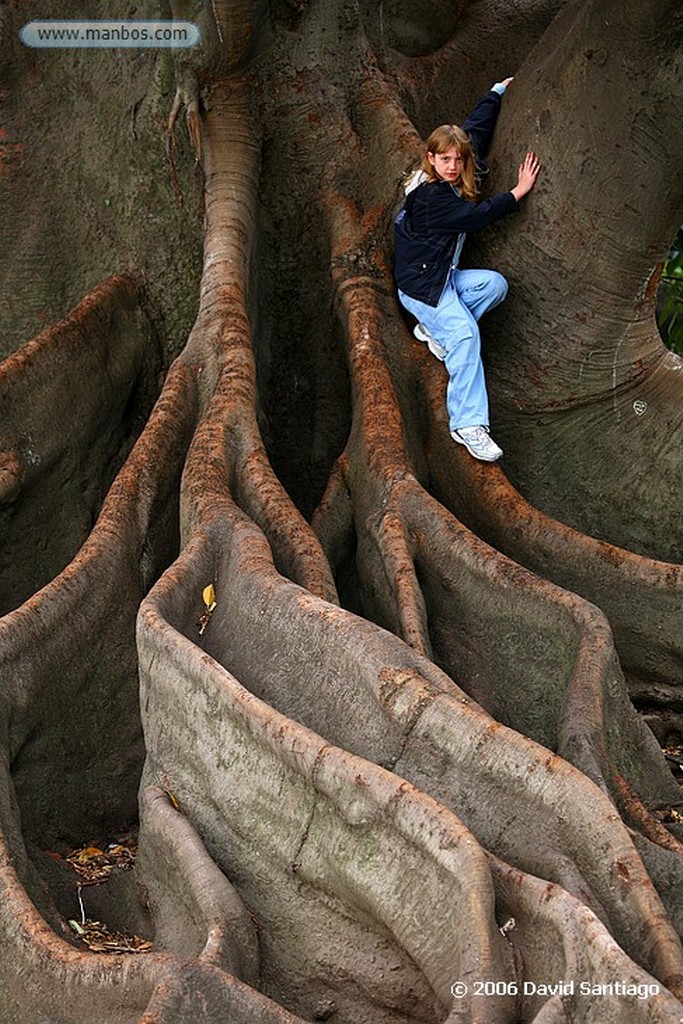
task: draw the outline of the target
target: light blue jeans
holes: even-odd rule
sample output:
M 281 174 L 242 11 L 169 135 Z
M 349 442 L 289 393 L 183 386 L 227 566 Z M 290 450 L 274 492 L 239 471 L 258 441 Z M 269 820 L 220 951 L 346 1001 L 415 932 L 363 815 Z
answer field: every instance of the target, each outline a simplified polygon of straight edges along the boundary
M 508 290 L 507 280 L 497 271 L 472 269 L 452 269 L 438 304 L 433 307 L 398 292 L 401 303 L 429 332 L 446 351 L 445 363 L 449 376 L 446 399 L 450 430 L 479 425 L 489 426 L 489 407 L 481 355 L 478 321 L 484 313 L 504 300 Z

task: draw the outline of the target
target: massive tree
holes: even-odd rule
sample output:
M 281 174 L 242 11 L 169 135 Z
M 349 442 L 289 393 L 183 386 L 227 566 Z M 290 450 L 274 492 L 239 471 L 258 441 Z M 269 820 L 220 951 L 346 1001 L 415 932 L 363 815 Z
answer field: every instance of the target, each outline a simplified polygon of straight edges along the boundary
M 202 27 L 202 46 L 188 52 L 28 50 L 17 42 L 21 23 L 49 13 L 34 1 L 1 5 L 4 122 L 2 139 L 4 363 L 0 364 L 1 679 L 0 726 L 0 1020 L 41 1024 L 226 1021 L 679 1021 L 683 1016 L 680 790 L 660 747 L 681 745 L 680 504 L 681 361 L 661 346 L 653 318 L 658 268 L 680 221 L 679 9 L 671 0 L 360 3 L 349 0 L 219 0 L 136 5 L 133 16 L 189 18 Z M 507 455 L 501 465 L 478 465 L 449 439 L 444 408 L 445 370 L 413 338 L 397 307 L 391 279 L 391 222 L 422 138 L 436 122 L 460 119 L 495 78 L 515 72 L 491 153 L 491 188 L 506 188 L 527 145 L 542 154 L 544 176 L 522 212 L 484 239 L 475 255 L 508 275 L 512 294 L 484 331 L 495 421 Z M 102 886 L 77 886 L 66 852 L 138 826 L 139 852 L 133 873 L 113 872 Z M 152 942 L 146 952 L 94 952 L 82 943 L 87 918 Z M 112 17 L 95 1 L 60 5 L 59 17 Z

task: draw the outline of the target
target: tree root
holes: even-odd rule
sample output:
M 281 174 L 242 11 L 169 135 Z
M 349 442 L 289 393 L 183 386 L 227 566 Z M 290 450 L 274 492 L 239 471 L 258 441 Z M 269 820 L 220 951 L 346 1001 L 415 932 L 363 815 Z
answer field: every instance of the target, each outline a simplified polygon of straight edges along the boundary
M 4 530 L 1 570 L 0 609 L 6 611 L 20 603 L 63 569 L 88 535 L 113 476 L 128 454 L 140 425 L 138 418 L 146 417 L 156 394 L 161 361 L 157 337 L 142 307 L 140 287 L 131 277 L 119 275 L 102 282 L 61 322 L 38 335 L 0 365 L 0 398 L 3 410 L 0 440 L 4 487 L 0 515 Z M 36 517 L 35 496 L 39 494 L 42 514 Z
M 337 701 L 338 711 L 334 710 L 333 692 L 315 685 L 321 674 L 319 653 L 314 650 L 314 637 L 320 633 L 320 626 L 312 627 L 310 640 L 302 631 L 304 621 L 300 613 L 308 606 L 312 615 L 325 617 L 328 645 L 331 640 L 331 627 L 336 624 L 342 645 L 346 644 L 348 613 L 337 610 L 333 613 L 330 607 L 300 593 L 291 585 L 273 578 L 267 603 L 262 587 L 264 581 L 263 560 L 256 560 L 249 551 L 260 540 L 253 530 L 238 524 L 229 528 L 217 512 L 214 520 L 193 538 L 173 573 L 145 604 L 139 639 L 140 649 L 148 651 L 143 661 L 143 675 L 146 691 L 153 695 L 151 702 L 146 700 L 144 705 L 152 709 L 146 732 L 149 751 L 161 751 L 158 762 L 153 754 L 147 768 L 156 778 L 162 772 L 173 781 L 174 792 L 180 794 L 181 802 L 188 799 L 194 808 L 203 803 L 196 792 L 197 778 L 206 778 L 213 770 L 212 765 L 222 765 L 221 771 L 237 771 L 241 777 L 264 779 L 272 777 L 272 770 L 258 769 L 248 770 L 244 761 L 244 732 L 248 719 L 250 732 L 255 728 L 257 717 L 266 714 L 271 717 L 277 714 L 266 705 L 244 696 L 238 697 L 246 719 L 240 728 L 243 740 L 229 742 L 226 749 L 243 752 L 238 756 L 234 753 L 228 761 L 217 751 L 211 755 L 207 750 L 205 765 L 198 777 L 194 769 L 188 775 L 193 759 L 194 744 L 190 743 L 186 764 L 179 763 L 179 751 L 186 724 L 180 723 L 168 733 L 169 712 L 165 708 L 187 703 L 175 690 L 176 686 L 186 687 L 191 676 L 196 680 L 191 686 L 201 686 L 209 718 L 196 725 L 200 735 L 211 729 L 211 721 L 226 721 L 227 710 L 217 717 L 211 709 L 219 692 L 234 691 L 235 684 L 227 674 L 222 677 L 214 659 L 197 659 L 195 645 L 170 633 L 158 616 L 172 613 L 184 634 L 192 633 L 192 624 L 195 619 L 192 595 L 201 593 L 201 585 L 215 563 L 215 548 L 217 544 L 226 552 L 232 548 L 247 548 L 244 554 L 233 553 L 229 559 L 236 569 L 227 568 L 219 574 L 222 580 L 230 580 L 238 592 L 234 598 L 221 589 L 217 594 L 217 606 L 206 634 L 206 643 L 216 658 L 217 646 L 226 648 L 234 660 L 238 654 L 240 637 L 249 638 L 248 651 L 235 667 L 241 672 L 253 672 L 256 664 L 264 675 L 250 683 L 250 687 L 273 704 L 295 705 L 307 711 L 308 721 L 325 726 L 325 735 L 339 737 L 348 749 L 358 749 L 361 739 L 364 753 L 376 756 L 377 750 L 368 749 L 369 734 L 380 726 L 380 720 L 366 708 L 362 713 L 358 702 L 362 693 L 351 694 L 347 683 L 343 702 Z M 654 944 L 652 967 L 664 972 L 669 984 L 676 985 L 675 976 L 680 970 L 678 944 L 672 933 L 666 938 L 666 920 L 635 853 L 611 805 L 595 790 L 589 792 L 590 783 L 571 769 L 538 748 L 538 755 L 533 755 L 533 744 L 490 723 L 482 713 L 445 693 L 433 692 L 428 702 L 425 676 L 429 674 L 428 664 L 417 660 L 416 669 L 400 672 L 400 684 L 397 689 L 398 677 L 387 690 L 388 676 L 381 683 L 382 673 L 379 666 L 386 663 L 389 647 L 395 647 L 391 660 L 397 664 L 400 645 L 387 634 L 369 634 L 361 647 L 362 663 L 369 685 L 374 674 L 378 696 L 384 694 L 382 717 L 386 722 L 387 713 L 392 717 L 392 704 L 403 718 L 409 708 L 413 708 L 408 732 L 399 743 L 402 750 L 398 761 L 393 757 L 396 770 L 406 777 L 416 777 L 422 789 L 437 791 L 441 801 L 455 800 L 460 813 L 464 810 L 476 827 L 475 834 L 481 836 L 486 832 L 487 845 L 492 844 L 517 859 L 528 854 L 524 835 L 520 834 L 516 849 L 514 838 L 516 823 L 514 813 L 510 814 L 510 795 L 520 784 L 500 775 L 506 765 L 525 776 L 524 800 L 527 809 L 534 789 L 541 803 L 534 805 L 534 818 L 540 828 L 541 817 L 558 815 L 555 827 L 547 819 L 540 830 L 548 838 L 554 827 L 561 849 L 567 852 L 567 841 L 585 843 L 584 853 L 576 852 L 583 867 L 590 872 L 590 884 L 597 893 L 602 885 L 610 907 L 601 909 L 610 920 L 610 925 L 627 946 L 635 944 L 641 949 L 643 924 L 623 927 L 631 913 L 650 919 Z M 280 681 L 276 677 L 276 667 L 266 662 L 263 640 L 254 651 L 254 641 L 258 634 L 254 624 L 251 628 L 237 615 L 246 608 L 254 609 L 256 616 L 270 623 L 269 638 L 279 655 Z M 222 851 L 234 851 L 236 843 L 247 843 L 249 849 L 258 848 L 265 858 L 266 852 L 254 830 L 255 818 L 244 811 L 253 825 L 246 837 L 238 827 L 238 835 L 218 842 L 216 847 Z M 272 637 L 272 630 L 277 623 L 273 614 L 280 609 L 282 628 L 291 630 L 293 621 L 297 623 L 297 646 L 291 650 L 288 663 L 283 663 L 283 654 L 288 649 L 285 640 Z M 303 753 L 302 740 L 291 722 L 271 725 L 270 730 L 278 745 L 290 735 L 299 759 Z M 162 676 L 157 676 L 155 665 L 161 669 L 162 663 L 155 652 L 178 647 L 178 664 L 169 677 L 167 664 Z M 600 861 L 599 871 L 605 870 L 604 883 L 596 876 L 592 853 L 595 841 L 594 831 L 599 836 L 604 859 Z M 284 799 L 281 781 L 276 790 L 280 804 L 279 817 L 282 822 L 285 807 L 306 806 L 306 800 Z M 233 795 L 229 810 L 225 809 L 222 816 L 226 822 L 238 815 L 242 798 Z M 622 890 L 619 915 L 624 914 L 624 925 L 614 919 L 614 884 Z M 540 860 L 526 866 L 535 873 L 548 872 L 551 856 L 542 867 L 543 853 L 535 851 Z M 283 606 L 286 596 L 282 589 L 286 587 L 299 611 L 298 619 Z M 360 713 L 367 724 L 363 734 L 354 741 L 351 734 Z M 211 815 L 199 829 L 215 833 L 216 819 Z M 606 855 L 605 839 L 609 833 L 613 833 L 614 851 Z M 531 756 L 525 769 L 520 765 L 513 769 L 514 759 Z M 428 775 L 427 764 L 431 761 L 438 765 L 438 775 Z M 357 623 L 352 633 L 358 645 L 363 623 Z M 250 577 L 257 592 L 250 596 L 244 589 Z M 374 646 L 380 661 L 375 668 L 369 660 Z M 445 756 L 454 759 L 452 773 L 445 769 Z M 340 662 L 344 646 L 332 653 L 336 664 Z M 474 728 L 470 741 L 465 739 L 468 720 Z M 304 677 L 306 671 L 311 678 L 311 692 L 307 693 Z M 525 834 L 528 820 L 527 815 L 518 821 Z M 244 879 L 245 892 L 251 892 L 250 886 L 258 883 Z M 416 673 L 417 663 L 425 668 L 422 678 Z M 494 793 L 500 785 L 500 803 L 496 805 Z M 579 892 L 585 902 L 587 895 L 585 882 Z M 450 745 L 447 737 L 457 737 L 457 748 Z M 449 792 L 447 778 L 458 782 Z M 349 701 L 355 710 L 353 716 L 349 716 Z M 347 670 L 344 674 L 347 680 L 355 676 Z M 576 829 L 571 840 L 567 829 Z M 486 793 L 486 803 L 481 805 L 482 793 Z M 187 596 L 183 603 L 179 599 L 183 591 Z M 443 677 L 441 686 L 448 687 L 448 681 Z M 298 843 L 292 838 L 292 847 L 298 849 Z M 506 749 L 505 759 L 501 760 L 501 750 Z M 447 711 L 441 726 L 438 719 Z M 298 864 L 299 853 L 291 859 Z M 496 838 L 491 833 L 491 825 L 495 828 Z M 386 857 L 380 861 L 386 869 Z M 534 784 L 534 778 L 538 779 L 538 790 Z M 292 664 L 292 658 L 297 658 L 298 664 Z M 298 693 L 292 690 L 296 682 Z M 271 821 L 267 812 L 264 820 Z M 599 810 L 601 800 L 605 809 Z M 267 743 L 272 748 L 274 739 Z M 282 855 L 288 859 L 286 849 Z M 547 801 L 545 811 L 541 807 Z
M 675 700 L 683 678 L 683 652 L 677 624 L 683 591 L 683 569 L 677 565 L 652 560 L 578 532 L 539 511 L 521 496 L 498 467 L 483 467 L 471 460 L 448 459 L 448 444 L 439 441 L 444 429 L 442 372 L 432 364 L 424 369 L 424 393 L 430 409 L 430 468 L 436 493 L 463 521 L 474 526 L 483 539 L 539 575 L 585 597 L 605 612 L 612 628 L 621 663 L 634 698 L 656 690 L 664 705 Z
M 189 544 L 172 580 L 162 583 L 142 612 L 139 636 L 149 750 L 155 751 L 147 763 L 146 778 L 167 775 L 182 806 L 188 802 L 200 832 L 210 831 L 224 870 L 234 878 L 259 919 L 264 980 L 304 1016 L 330 991 L 312 978 L 309 960 L 323 958 L 334 972 L 347 969 L 338 958 L 346 942 L 332 936 L 329 948 L 308 948 L 307 930 L 322 927 L 325 914 L 343 914 L 353 925 L 363 956 L 352 968 L 357 979 L 366 975 L 362 963 L 377 957 L 376 970 L 363 981 L 374 990 L 373 1000 L 388 1005 L 372 1019 L 394 1019 L 390 1006 L 410 1010 L 407 961 L 401 968 L 385 942 L 391 934 L 430 984 L 427 990 L 414 974 L 410 983 L 435 1013 L 429 989 L 433 987 L 443 1009 L 450 1004 L 449 986 L 468 961 L 466 972 L 494 969 L 505 974 L 505 944 L 500 939 L 491 945 L 492 894 L 477 846 L 461 826 L 401 780 L 331 746 L 251 696 L 211 658 L 198 656 L 196 647 L 161 619 L 168 600 L 173 613 L 183 615 L 183 631 L 191 625 L 191 607 L 178 608 L 179 587 L 190 595 L 213 561 L 215 540 L 225 547 L 226 525 L 217 521 Z M 177 729 L 168 730 L 168 706 L 186 701 L 191 691 L 195 725 L 202 733 L 204 795 L 192 765 L 195 745 L 189 738 L 186 721 L 177 718 Z M 452 937 L 429 940 L 418 920 L 433 920 L 441 905 Z M 218 769 L 224 780 L 226 802 L 218 819 L 210 807 L 213 774 Z M 155 667 L 160 642 L 172 650 L 175 667 L 158 678 Z M 404 884 L 414 870 L 420 872 L 425 884 L 413 898 Z M 350 992 L 356 986 L 350 980 L 338 996 L 348 1016 Z M 445 891 L 470 893 L 466 901 L 444 902 Z M 380 981 L 394 959 L 390 991 Z M 457 919 L 462 911 L 468 921 L 467 940 Z M 215 830 L 219 820 L 230 833 L 219 839 Z M 354 1019 L 367 1019 L 361 1003 L 353 1012 Z M 254 540 L 237 529 L 236 544 Z M 255 851 L 260 867 L 253 871 Z M 412 913 L 403 914 L 408 900 Z M 212 619 L 211 630 L 221 629 Z M 275 813 L 280 824 L 273 830 Z
M 627 1023 L 643 1014 L 645 1004 L 664 1019 L 674 1020 L 678 1010 L 678 1003 L 653 985 L 651 979 L 627 960 L 604 926 L 586 907 L 560 888 L 519 872 L 495 858 L 490 858 L 500 914 L 511 915 L 512 926 L 506 933 L 527 975 L 547 978 L 558 987 L 550 998 L 533 983 L 526 983 L 520 977 L 520 1019 L 569 1021 L 579 1019 L 601 1023 L 605 1021 Z
M 225 877 L 210 859 L 196 834 L 187 821 L 173 806 L 163 790 L 150 787 L 141 793 L 143 830 L 140 842 L 141 857 L 137 859 L 136 870 L 143 879 L 155 924 L 155 945 L 207 961 L 252 986 L 257 985 L 259 973 L 258 940 L 253 920 Z M 182 888 L 173 889 L 175 878 L 182 879 Z

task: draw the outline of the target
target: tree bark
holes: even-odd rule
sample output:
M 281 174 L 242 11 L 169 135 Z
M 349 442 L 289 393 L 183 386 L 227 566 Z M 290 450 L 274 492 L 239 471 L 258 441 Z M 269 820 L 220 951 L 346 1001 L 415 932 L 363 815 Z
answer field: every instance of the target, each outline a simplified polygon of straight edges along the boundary
M 488 235 L 485 250 L 512 282 L 512 298 L 495 321 L 501 344 L 491 345 L 489 373 L 511 476 L 528 499 L 560 520 L 591 535 L 654 558 L 676 563 L 682 560 L 680 513 L 681 358 L 665 349 L 656 326 L 655 304 L 659 274 L 683 216 L 680 121 L 683 98 L 675 67 L 682 39 L 680 12 L 675 4 L 569 4 L 525 61 L 515 81 L 496 142 L 495 186 L 524 146 L 538 150 L 544 163 L 542 178 L 520 217 Z
M 469 102 L 502 72 L 485 55 L 494 49 L 520 68 L 496 138 L 494 178 L 511 169 L 537 116 L 553 152 L 561 152 L 558 125 L 576 109 L 577 74 L 624 59 L 620 109 L 660 110 L 669 65 L 659 8 L 617 11 L 618 32 L 604 60 L 605 5 L 548 3 L 403 5 L 213 0 L 198 6 L 174 2 L 172 16 L 199 21 L 203 46 L 176 59 L 173 89 L 165 61 L 126 60 L 121 105 L 137 94 L 131 151 L 138 214 L 101 236 L 117 261 L 70 252 L 57 285 L 45 288 L 46 252 L 19 293 L 11 332 L 33 321 L 49 290 L 50 312 L 102 266 L 111 274 L 65 317 L 0 363 L 0 510 L 4 531 L 0 807 L 0 1021 L 68 1024 L 89 1018 L 145 1024 L 323 1020 L 364 1022 L 673 1021 L 683 1016 L 681 827 L 671 822 L 681 791 L 628 692 L 647 710 L 661 743 L 679 736 L 681 566 L 662 562 L 664 528 L 645 546 L 617 494 L 596 537 L 580 532 L 608 502 L 595 495 L 579 523 L 576 497 L 598 474 L 558 486 L 553 463 L 514 443 L 520 391 L 530 360 L 541 367 L 528 396 L 544 438 L 562 435 L 565 412 L 585 439 L 595 409 L 622 408 L 632 379 L 620 360 L 643 358 L 642 380 L 660 381 L 667 358 L 648 340 L 637 357 L 633 297 L 673 216 L 668 186 L 653 191 L 642 252 L 616 184 L 604 245 L 632 239 L 616 280 L 611 255 L 596 243 L 588 273 L 603 310 L 565 342 L 570 362 L 581 348 L 618 354 L 616 382 L 587 359 L 576 403 L 548 340 L 576 322 L 584 269 L 567 241 L 554 256 L 571 286 L 562 296 L 538 270 L 554 216 L 569 209 L 583 231 L 588 192 L 552 165 L 510 236 L 502 229 L 492 243 L 516 293 L 490 327 L 494 405 L 523 497 L 499 467 L 477 465 L 447 437 L 443 369 L 412 339 L 398 312 L 390 271 L 389 229 L 403 171 L 416 158 L 432 97 Z M 81 75 L 75 60 L 16 53 L 3 72 L 14 101 L 4 190 L 19 198 L 23 160 L 33 169 L 47 131 L 42 94 L 31 100 L 30 76 Z M 61 851 L 134 824 L 141 818 L 136 872 L 78 891 Z M 114 928 L 121 922 L 153 942 L 148 953 L 90 953 L 68 923 L 95 906 Z M 204 245 L 196 320 L 181 352 L 177 341 L 193 288 L 191 196 L 201 180 Z M 614 97 L 597 73 L 587 113 L 579 111 L 565 167 L 587 150 L 596 119 L 607 126 Z M 32 171 L 37 188 L 17 205 L 16 260 L 31 265 L 31 230 L 48 182 Z M 156 114 L 168 103 L 166 212 L 141 217 L 167 121 Z M 647 515 L 666 525 L 669 508 L 659 489 Z M 100 151 L 85 197 L 102 197 Z M 4 24 L 14 29 L 26 13 L 6 4 Z M 109 191 L 121 205 L 128 188 L 114 175 Z M 160 358 L 169 366 L 154 405 Z M 178 246 L 179 261 L 169 288 L 168 262 Z M 673 151 L 643 158 L 660 169 Z M 156 78 L 140 100 L 143 68 Z M 2 260 L 8 288 L 18 272 Z M 181 141 L 183 113 L 193 149 Z M 152 219 L 162 226 L 151 253 Z M 88 224 L 70 219 L 77 240 Z

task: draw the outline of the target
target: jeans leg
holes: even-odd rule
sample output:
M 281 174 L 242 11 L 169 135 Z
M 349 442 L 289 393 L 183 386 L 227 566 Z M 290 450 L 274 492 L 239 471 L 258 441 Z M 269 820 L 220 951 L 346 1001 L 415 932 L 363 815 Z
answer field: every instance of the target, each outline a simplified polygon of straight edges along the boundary
M 406 295 L 399 290 L 398 295 L 402 304 L 429 332 L 446 350 L 453 345 L 454 340 L 472 334 L 473 329 L 476 330 L 476 322 L 467 308 L 460 299 L 453 284 L 453 271 L 444 289 L 438 304 L 434 307 Z
M 449 429 L 452 431 L 463 427 L 489 424 L 489 407 L 483 367 L 480 352 L 480 333 L 474 317 L 469 313 L 470 331 L 451 341 L 444 360 L 449 376 L 446 395 L 446 401 L 449 420 Z
M 485 378 L 480 349 L 480 336 L 477 322 L 485 312 L 495 307 L 505 299 L 508 289 L 507 280 L 497 271 L 472 269 L 468 270 L 456 270 L 453 274 L 453 281 L 460 301 L 470 315 L 472 327 L 472 337 L 466 351 L 461 343 L 453 353 L 448 353 L 445 360 L 449 375 L 447 398 L 451 430 L 469 426 L 481 425 L 489 426 L 489 409 Z
M 485 312 L 495 307 L 505 299 L 508 291 L 508 285 L 506 279 L 499 272 L 488 270 L 469 269 L 465 270 L 456 270 L 454 274 L 455 286 L 461 301 L 471 312 L 477 322 Z
M 505 279 L 495 271 L 456 271 L 452 272 L 437 307 L 433 307 L 398 292 L 401 302 L 429 331 L 446 350 L 445 363 L 449 376 L 446 398 L 450 429 L 489 424 L 489 408 L 483 367 L 480 352 L 480 335 L 477 320 L 485 311 L 502 301 L 508 291 Z

